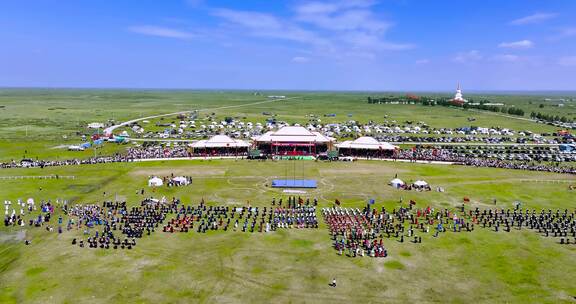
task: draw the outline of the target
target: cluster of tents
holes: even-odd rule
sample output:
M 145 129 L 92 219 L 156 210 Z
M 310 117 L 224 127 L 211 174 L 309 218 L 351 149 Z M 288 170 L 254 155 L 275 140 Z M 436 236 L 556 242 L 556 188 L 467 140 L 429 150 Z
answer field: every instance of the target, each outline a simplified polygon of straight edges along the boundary
M 185 177 L 181 176 L 171 177 L 171 182 L 177 185 L 181 186 L 185 186 L 189 184 L 190 184 L 190 180 Z M 148 186 L 151 187 L 159 187 L 164 185 L 164 181 L 163 179 L 156 176 L 152 176 L 148 181 Z
M 103 145 L 105 141 L 115 143 L 122 143 L 126 142 L 126 138 L 124 137 L 119 136 L 115 136 L 108 138 L 106 138 L 97 136 L 92 138 L 92 142 L 88 141 L 78 145 L 72 145 L 68 146 L 68 150 L 71 151 L 83 151 L 93 146 L 98 146 Z
M 406 187 L 406 186 L 405 182 L 398 178 L 394 178 L 394 179 L 390 181 L 389 185 L 393 187 L 398 189 Z M 420 180 L 418 180 L 412 183 L 412 187 L 417 188 L 424 188 L 429 187 L 429 185 L 426 181 Z

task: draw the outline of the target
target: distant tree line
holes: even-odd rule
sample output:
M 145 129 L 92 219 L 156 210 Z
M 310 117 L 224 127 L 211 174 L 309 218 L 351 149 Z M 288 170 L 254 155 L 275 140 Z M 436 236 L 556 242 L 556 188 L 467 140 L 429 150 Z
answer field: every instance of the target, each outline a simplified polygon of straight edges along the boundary
M 530 115 L 531 118 L 548 122 L 557 122 L 568 123 L 572 123 L 575 121 L 565 116 L 554 115 L 532 111 Z
M 469 109 L 468 108 L 484 110 L 484 111 L 499 112 L 505 114 L 513 115 L 518 116 L 524 116 L 525 114 L 524 110 L 514 107 L 510 107 L 491 105 L 483 104 L 485 103 L 475 104 L 466 103 L 461 106 L 465 109 Z
M 368 96 L 366 101 L 370 104 L 389 104 L 393 103 L 406 104 L 421 104 L 425 106 L 435 106 L 458 107 L 466 109 L 477 109 L 486 111 L 497 112 L 519 116 L 524 116 L 525 114 L 524 110 L 514 107 L 509 107 L 493 105 L 490 105 L 491 101 L 486 99 L 475 100 L 473 99 L 468 99 L 468 102 L 462 104 L 454 102 L 452 98 L 442 97 L 417 96 L 411 95 L 401 96 L 399 95 L 389 95 L 391 96 L 375 97 Z

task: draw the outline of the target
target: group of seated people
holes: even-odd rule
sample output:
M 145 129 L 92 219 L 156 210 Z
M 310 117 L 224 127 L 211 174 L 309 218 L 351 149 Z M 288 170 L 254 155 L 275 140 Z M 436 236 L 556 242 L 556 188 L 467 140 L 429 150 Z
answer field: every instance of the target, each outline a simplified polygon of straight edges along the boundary
M 39 212 L 28 219 L 31 227 L 44 227 L 48 231 L 53 231 L 52 218 L 57 216 L 58 233 L 63 233 L 64 217 L 55 213 L 57 205 L 68 218 L 66 229 L 84 230 L 84 238 L 74 238 L 71 243 L 80 247 L 108 249 L 132 249 L 137 245 L 137 240 L 156 231 L 161 224 L 162 231 L 167 233 L 195 231 L 201 233 L 216 231 L 268 232 L 289 228 L 314 229 L 319 228 L 315 208 L 319 201 L 290 196 L 287 201 L 272 199 L 271 206 L 255 207 L 208 206 L 203 200 L 197 205 L 183 205 L 179 199 L 166 200 L 144 199 L 139 206 L 129 206 L 124 202 L 105 201 L 100 205 L 93 204 L 69 206 L 67 202 L 55 204 L 49 201 L 43 201 Z M 458 208 L 437 210 L 433 207 L 417 208 L 415 201 L 411 200 L 407 207 L 401 207 L 388 210 L 384 207 L 374 208 L 369 204 L 363 208 L 342 208 L 337 199 L 334 206 L 321 209 L 322 216 L 328 227 L 333 246 L 338 254 L 353 257 L 388 257 L 388 251 L 384 243 L 392 238 L 398 242 L 422 243 L 422 236 L 430 234 L 437 237 L 446 232 L 472 232 L 477 227 L 508 232 L 525 228 L 537 232 L 542 236 L 558 238 L 560 244 L 576 244 L 576 210 L 522 210 L 519 203 L 512 209 L 467 209 L 465 204 Z M 25 216 L 11 214 L 5 217 L 5 226 L 25 225 Z
M 540 171 L 569 174 L 576 174 L 576 167 L 570 166 L 569 165 L 563 166 L 558 163 L 549 162 L 521 161 L 515 161 L 495 159 L 477 156 L 475 157 L 465 157 L 446 149 L 430 148 L 420 148 L 418 149 L 408 149 L 396 151 L 394 158 L 399 159 L 406 159 L 414 161 L 418 160 L 431 161 L 438 161 L 451 162 L 462 165 L 478 167 L 488 167 L 535 171 Z
M 397 150 L 392 153 L 370 152 L 365 152 L 369 154 L 359 156 L 371 158 L 385 158 L 402 159 L 414 161 L 437 161 L 450 162 L 462 165 L 481 167 L 489 167 L 550 172 L 570 174 L 576 174 L 576 167 L 572 166 L 563 166 L 558 163 L 534 161 L 517 161 L 494 159 L 480 155 L 474 156 L 463 156 L 448 149 L 443 148 L 422 147 L 418 148 L 404 149 Z M 146 145 L 148 146 L 129 147 L 125 153 L 118 153 L 108 156 L 99 156 L 86 159 L 56 160 L 34 160 L 25 164 L 13 160 L 10 162 L 0 163 L 0 168 L 37 167 L 58 166 L 88 164 L 110 163 L 115 162 L 129 162 L 141 159 L 170 158 L 185 158 L 194 156 L 186 146 L 165 147 L 161 145 Z
M 131 147 L 127 149 L 127 158 L 132 159 L 145 159 L 168 158 L 182 158 L 191 157 L 192 154 L 187 146 L 183 146 L 165 147 L 161 145 L 146 145 L 148 146 Z
M 77 228 L 85 227 L 84 234 L 90 235 L 90 229 L 95 228 L 95 236 L 89 236 L 86 241 L 90 248 L 100 248 L 109 249 L 111 245 L 112 248 L 131 249 L 136 245 L 136 238 L 142 238 L 144 234 L 149 235 L 164 221 L 168 213 L 173 213 L 174 207 L 179 201 L 175 199 L 170 203 L 150 199 L 146 199 L 141 202 L 140 206 L 128 207 L 125 202 L 103 202 L 102 206 L 94 205 L 77 205 L 64 211 L 72 218 L 68 221 L 70 226 L 77 222 Z M 72 244 L 84 247 L 84 240 L 73 239 Z
M 12 160 L 8 162 L 0 162 L 0 168 L 8 168 L 37 167 L 42 168 L 46 167 L 63 166 L 75 165 L 94 164 L 108 163 L 123 162 L 128 162 L 133 160 L 125 154 L 115 153 L 117 154 L 106 156 L 100 156 L 92 157 L 84 159 L 79 159 L 49 160 L 43 160 L 37 159 L 33 160 L 29 160 L 25 162 Z
M 538 171 L 558 173 L 571 174 L 576 174 L 576 167 L 559 165 L 558 163 L 552 164 L 543 163 L 523 162 L 517 162 L 505 161 L 494 159 L 477 159 L 475 158 L 471 159 L 467 158 L 462 161 L 463 165 L 479 167 L 487 167 L 498 168 L 511 169 L 533 171 Z
M 562 210 L 558 209 L 554 211 L 550 209 L 538 212 L 534 209 L 531 210 L 527 209 L 521 210 L 518 205 L 515 209 L 490 209 L 480 211 L 477 207 L 474 211 L 470 210 L 468 215 L 472 217 L 472 221 L 485 228 L 494 229 L 495 232 L 502 231 L 509 232 L 514 228 L 518 230 L 524 228 L 536 231 L 541 235 L 545 237 L 554 237 L 559 238 L 559 244 L 576 244 L 576 211 L 572 210 L 570 213 L 567 209 Z
M 173 233 L 176 232 L 188 232 L 193 229 L 196 222 L 196 231 L 200 233 L 205 233 L 210 230 L 218 230 L 227 231 L 229 230 L 247 232 L 269 232 L 284 228 L 318 228 L 318 224 L 315 206 L 311 205 L 310 201 L 305 202 L 300 197 L 297 204 L 295 197 L 289 197 L 287 207 L 281 207 L 282 203 L 282 198 L 276 204 L 276 199 L 273 199 L 272 204 L 274 205 L 278 204 L 278 207 L 241 207 L 219 206 L 207 206 L 203 200 L 196 206 L 191 206 L 179 205 L 175 211 L 176 217 L 171 219 L 162 229 L 165 232 Z
M 115 236 L 110 232 L 108 236 L 102 236 L 88 237 L 86 241 L 89 248 L 94 248 L 109 249 L 111 245 L 113 249 L 127 249 L 129 250 L 136 246 L 136 240 L 134 237 L 130 242 L 126 237 L 122 242 L 120 238 L 113 237 Z M 84 240 L 77 241 L 75 237 L 72 241 L 72 245 L 77 245 L 82 248 L 86 246 Z

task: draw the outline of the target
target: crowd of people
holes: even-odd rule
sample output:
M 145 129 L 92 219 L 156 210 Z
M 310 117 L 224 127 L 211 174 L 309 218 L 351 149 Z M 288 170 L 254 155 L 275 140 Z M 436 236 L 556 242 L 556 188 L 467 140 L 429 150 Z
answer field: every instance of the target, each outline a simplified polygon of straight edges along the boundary
M 511 153 L 508 158 L 506 149 L 499 154 L 482 153 L 475 155 L 463 154 L 451 148 L 413 147 L 415 148 L 397 150 L 391 155 L 368 151 L 355 153 L 355 157 L 376 158 L 386 158 L 402 160 L 448 162 L 463 165 L 478 167 L 492 167 L 536 171 L 541 171 L 570 174 L 576 174 L 576 167 L 569 165 L 561 165 L 561 162 L 551 161 L 545 161 L 545 159 L 555 159 L 560 156 L 545 154 L 549 152 L 543 152 L 542 156 L 535 152 L 529 158 L 515 159 L 523 154 Z M 0 163 L 0 168 L 44 167 L 121 162 L 131 162 L 136 160 L 149 159 L 180 158 L 185 158 L 194 156 L 186 146 L 165 147 L 161 145 L 149 145 L 145 146 L 130 147 L 124 155 L 119 153 L 109 156 L 100 156 L 84 159 L 58 160 L 53 161 L 47 160 L 28 160 L 19 162 L 15 161 Z
M 523 161 L 513 161 L 480 157 L 472 157 L 462 156 L 447 149 L 425 148 L 420 149 L 411 149 L 399 150 L 394 157 L 396 159 L 402 159 L 414 161 L 434 161 L 449 162 L 460 165 L 479 167 L 487 167 L 513 169 L 519 170 L 538 171 L 571 174 L 576 174 L 576 167 L 549 162 Z
M 527 209 L 521 210 L 518 205 L 513 209 L 496 209 L 480 210 L 477 208 L 468 212 L 473 221 L 484 228 L 492 229 L 497 232 L 502 231 L 509 232 L 513 229 L 520 230 L 524 228 L 536 231 L 542 236 L 559 238 L 559 244 L 576 244 L 576 211 L 561 210 L 559 209 L 554 210 L 549 209 L 538 212 L 534 209 L 531 210 Z
M 158 230 L 168 233 L 189 232 L 205 233 L 209 231 L 232 231 L 268 233 L 282 229 L 315 229 L 319 227 L 316 214 L 317 199 L 313 200 L 290 196 L 286 201 L 273 199 L 270 206 L 258 207 L 209 206 L 203 200 L 197 205 L 186 205 L 176 198 L 171 200 L 146 198 L 137 206 L 128 206 L 126 202 L 105 201 L 101 204 L 77 204 L 70 207 L 67 201 L 42 201 L 38 208 L 32 199 L 15 203 L 5 201 L 5 226 L 20 226 L 41 227 L 52 233 L 56 228 L 60 235 L 64 230 L 81 232 L 83 236 L 72 239 L 72 245 L 89 248 L 112 249 L 133 249 L 137 244 L 137 240 Z M 334 207 L 321 208 L 321 213 L 328 228 L 334 250 L 340 255 L 351 257 L 388 257 L 386 243 L 391 241 L 400 242 L 422 243 L 423 236 L 429 235 L 428 239 L 438 237 L 445 232 L 462 233 L 475 231 L 475 227 L 500 232 L 510 232 L 514 230 L 529 229 L 543 236 L 556 238 L 559 244 L 576 244 L 576 210 L 523 210 L 518 202 L 513 209 L 491 209 L 467 208 L 466 204 L 454 209 L 436 209 L 430 206 L 419 209 L 413 199 L 405 206 L 388 210 L 384 207 L 378 209 L 369 204 L 362 209 L 340 207 L 340 201 L 336 200 Z M 26 238 L 25 242 L 28 246 L 32 242 Z
M 145 159 L 168 158 L 184 158 L 193 156 L 190 150 L 187 146 L 181 146 L 165 147 L 161 145 L 149 145 L 145 146 L 131 147 L 127 149 L 127 158 L 132 159 Z
M 0 167 L 5 169 L 10 168 L 39 168 L 61 166 L 83 165 L 90 164 L 115 163 L 118 162 L 128 162 L 133 160 L 133 159 L 124 154 L 116 154 L 108 156 L 99 156 L 82 159 L 51 160 L 28 159 L 20 161 L 12 160 L 8 162 L 0 162 Z
M 105 201 L 101 204 L 81 204 L 69 205 L 67 201 L 58 201 L 56 205 L 48 201 L 42 201 L 39 213 L 32 199 L 26 202 L 18 201 L 17 206 L 28 211 L 18 214 L 10 201 L 5 201 L 5 226 L 26 226 L 26 215 L 31 215 L 34 211 L 38 214 L 29 218 L 29 225 L 33 227 L 44 227 L 50 232 L 54 230 L 51 220 L 56 211 L 61 210 L 63 215 L 58 216 L 57 227 L 59 234 L 73 230 L 82 232 L 83 238 L 73 238 L 72 244 L 80 247 L 110 249 L 131 249 L 136 246 L 137 240 L 158 230 L 160 225 L 163 232 L 188 232 L 195 228 L 197 233 L 205 233 L 210 230 L 253 232 L 270 232 L 279 229 L 313 229 L 318 228 L 316 213 L 317 200 L 311 201 L 289 196 L 287 203 L 282 206 L 282 200 L 272 199 L 273 206 L 265 207 L 253 207 L 207 206 L 203 199 L 198 206 L 185 205 L 175 198 L 169 201 L 164 198 L 160 200 L 149 198 L 143 200 L 139 206 L 129 207 L 126 202 L 117 202 Z M 173 214 L 171 218 L 166 222 L 167 217 Z M 25 244 L 31 244 L 28 239 Z M 63 216 L 68 217 L 66 222 Z
M 498 168 L 511 169 L 533 171 L 537 171 L 557 173 L 570 174 L 576 174 L 576 167 L 541 163 L 532 163 L 514 162 L 491 159 L 466 159 L 460 164 L 464 165 L 478 167 L 487 167 Z
M 182 205 L 178 206 L 176 213 L 176 217 L 171 219 L 163 228 L 163 231 L 171 233 L 178 232 L 188 232 L 194 228 L 196 223 L 196 232 L 201 233 L 205 233 L 210 230 L 253 232 L 270 232 L 279 229 L 284 229 L 297 228 L 301 229 L 308 228 L 318 228 L 318 222 L 316 216 L 316 206 L 311 204 L 308 199 L 305 203 L 300 197 L 297 204 L 295 197 L 290 197 L 287 207 L 281 207 L 283 201 L 279 199 L 278 206 L 275 206 L 277 200 L 273 199 L 272 203 L 275 207 L 250 207 L 208 206 L 202 201 L 198 206 Z
M 470 232 L 474 230 L 474 226 L 457 212 L 453 212 L 447 209 L 439 210 L 430 207 L 417 209 L 413 206 L 417 203 L 411 201 L 408 207 L 402 207 L 389 211 L 382 207 L 380 211 L 368 206 L 361 210 L 357 209 L 335 207 L 322 209 L 324 218 L 329 227 L 334 247 L 340 255 L 345 254 L 352 257 L 362 256 L 379 257 L 387 257 L 387 252 L 383 245 L 383 238 L 389 239 L 393 238 L 402 243 L 405 242 L 405 238 L 413 243 L 422 243 L 422 234 L 427 234 L 434 230 L 434 237 L 438 237 L 440 233 L 448 231 L 457 232 Z
M 369 256 L 374 257 L 387 257 L 387 251 L 383 244 L 385 239 L 394 239 L 399 242 L 409 241 L 413 243 L 422 243 L 422 235 L 433 233 L 433 237 L 439 237 L 440 233 L 447 232 L 472 232 L 477 227 L 491 229 L 496 232 L 502 231 L 509 232 L 513 229 L 520 230 L 524 228 L 536 231 L 542 236 L 557 238 L 559 244 L 576 244 L 576 211 L 560 210 L 522 210 L 518 203 L 514 209 L 467 209 L 464 204 L 454 212 L 448 209 L 436 210 L 432 207 L 420 208 L 415 208 L 416 203 L 412 200 L 407 208 L 401 207 L 388 212 L 383 206 L 380 211 L 369 206 L 362 209 L 354 208 L 342 208 L 338 206 L 322 209 L 323 218 L 328 226 L 333 245 L 338 254 L 353 257 Z
M 149 235 L 157 229 L 160 223 L 164 222 L 167 214 L 173 212 L 174 206 L 178 204 L 178 200 L 174 199 L 169 203 L 164 199 L 160 201 L 152 199 L 146 199 L 141 202 L 140 206 L 128 207 L 125 202 L 113 202 L 107 201 L 102 203 L 102 206 L 96 205 L 76 205 L 70 208 L 66 204 L 62 209 L 69 217 L 67 230 L 71 230 L 74 225 L 78 229 L 83 229 L 86 240 L 82 239 L 78 240 L 74 238 L 71 244 L 82 247 L 110 249 L 132 249 L 136 244 L 136 239 L 142 238 L 144 234 Z

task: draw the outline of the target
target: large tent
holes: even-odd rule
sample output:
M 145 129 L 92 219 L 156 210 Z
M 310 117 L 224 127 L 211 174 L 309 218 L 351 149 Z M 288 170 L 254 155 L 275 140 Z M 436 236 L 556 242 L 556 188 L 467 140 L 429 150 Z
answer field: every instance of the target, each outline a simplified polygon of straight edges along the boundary
M 247 153 L 250 144 L 241 140 L 232 139 L 228 136 L 224 135 L 216 135 L 207 140 L 201 140 L 194 143 L 189 146 L 193 149 L 195 153 L 214 154 L 223 155 L 230 154 L 234 154 Z
M 349 156 L 360 156 L 373 157 L 388 156 L 392 156 L 398 147 L 386 142 L 381 142 L 371 137 L 361 137 L 353 141 L 346 141 L 337 145 L 338 150 L 340 155 Z
M 270 131 L 254 139 L 255 143 L 259 149 L 274 155 L 312 155 L 327 151 L 331 146 L 334 140 L 335 139 L 325 136 L 318 132 L 310 131 L 303 127 L 299 126 L 286 126 L 276 131 Z

